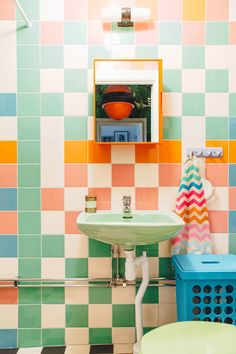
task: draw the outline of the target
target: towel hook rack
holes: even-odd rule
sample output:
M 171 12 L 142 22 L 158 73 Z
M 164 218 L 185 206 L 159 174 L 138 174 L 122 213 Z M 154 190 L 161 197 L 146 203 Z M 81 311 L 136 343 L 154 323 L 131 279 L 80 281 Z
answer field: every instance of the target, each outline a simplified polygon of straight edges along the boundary
M 219 158 L 223 156 L 223 148 L 221 147 L 204 147 L 202 148 L 187 148 L 186 153 L 188 158 L 189 157 L 193 157 L 210 158 Z
M 15 3 L 26 23 L 26 25 L 28 28 L 32 27 L 32 23 L 28 18 L 24 10 L 18 0 L 13 0 Z

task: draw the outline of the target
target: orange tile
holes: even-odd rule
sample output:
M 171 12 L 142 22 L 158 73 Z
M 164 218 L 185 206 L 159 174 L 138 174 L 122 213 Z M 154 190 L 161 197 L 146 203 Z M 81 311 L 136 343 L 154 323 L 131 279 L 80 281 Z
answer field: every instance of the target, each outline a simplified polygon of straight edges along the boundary
M 87 161 L 87 141 L 69 141 L 69 140 L 64 142 L 65 153 L 64 158 L 65 156 L 65 163 L 86 163 Z
M 65 212 L 65 230 L 66 234 L 77 234 L 79 233 L 78 229 L 76 225 L 76 220 L 79 214 L 79 212 Z
M 160 164 L 159 167 L 159 185 L 162 186 L 179 186 L 181 177 L 182 168 L 181 164 Z
M 229 162 L 232 163 L 236 163 L 236 142 L 235 140 L 231 140 L 230 142 L 229 140 Z
M 0 234 L 17 234 L 17 212 L 0 212 Z
M 65 186 L 68 187 L 86 187 L 87 185 L 87 164 L 66 164 L 65 167 Z
M 108 145 L 104 144 L 104 145 L 94 143 L 93 141 L 88 141 L 88 163 L 111 163 L 111 145 Z
M 206 21 L 227 21 L 228 19 L 228 15 L 229 7 L 228 0 L 206 0 Z
M 17 185 L 17 166 L 15 165 L 0 165 L 0 187 L 16 187 Z
M 210 229 L 212 233 L 227 233 L 228 231 L 228 212 L 226 211 L 222 211 L 209 211 L 209 217 Z
M 15 18 L 16 7 L 13 1 L 5 0 L 1 0 L 0 3 L 0 20 L 14 20 Z
M 16 163 L 17 161 L 17 142 L 15 141 L 0 141 L 0 163 Z
M 158 155 L 159 157 L 159 145 L 155 144 L 150 144 L 152 145 L 146 144 L 139 144 L 135 146 L 135 162 L 138 163 L 157 163 L 159 160 Z
M 230 187 L 229 190 L 229 210 L 236 210 L 236 187 Z
M 135 202 L 136 206 L 135 206 L 137 210 L 157 210 L 158 208 L 158 189 L 156 188 L 136 188 L 135 191 Z
M 60 210 L 64 210 L 64 188 L 43 188 L 42 191 L 42 210 L 47 211 L 53 211 Z
M 206 178 L 210 180 L 213 184 L 215 186 L 228 186 L 228 164 L 214 163 L 208 164 L 207 162 L 206 167 Z
M 18 302 L 18 292 L 16 288 L 0 288 L 0 304 L 17 304 Z M 4 282 L 0 284 L 2 284 L 6 285 L 11 283 Z
M 134 185 L 134 164 L 113 164 L 112 167 L 112 186 L 115 187 L 133 187 Z
M 201 21 L 205 19 L 205 0 L 183 0 L 183 20 L 186 21 Z
M 97 197 L 97 210 L 110 210 L 111 208 L 111 188 L 89 188 L 88 190 L 88 194 L 91 195 L 96 195 Z
M 168 141 L 164 141 L 160 144 L 159 159 L 160 163 L 180 163 L 181 161 L 181 141 L 177 141 L 166 140 Z
M 223 157 L 219 158 L 206 158 L 206 163 L 227 163 L 228 161 L 228 150 L 229 152 L 228 145 L 228 141 L 222 141 L 218 140 L 212 141 L 214 140 L 208 140 L 210 141 L 206 141 L 206 146 L 209 147 L 222 147 L 223 149 Z

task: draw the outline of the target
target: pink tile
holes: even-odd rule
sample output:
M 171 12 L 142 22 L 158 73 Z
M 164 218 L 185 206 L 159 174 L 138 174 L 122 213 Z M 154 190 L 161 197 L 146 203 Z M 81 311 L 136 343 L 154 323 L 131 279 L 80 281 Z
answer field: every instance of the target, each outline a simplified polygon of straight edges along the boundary
M 234 44 L 232 45 L 236 44 L 236 22 L 231 22 L 230 25 L 230 44 Z
M 156 188 L 136 188 L 135 191 L 136 209 L 139 210 L 157 210 L 158 208 L 158 189 Z
M 79 231 L 76 225 L 76 220 L 79 214 L 79 212 L 65 212 L 65 230 L 66 234 L 78 234 L 79 232 Z
M 232 210 L 236 210 L 236 187 L 230 187 L 229 190 L 229 209 Z
M 88 16 L 89 20 L 101 20 L 102 18 L 102 9 L 111 7 L 110 0 L 101 0 L 97 1 L 91 0 L 87 0 L 88 4 Z M 112 4 L 114 8 L 115 6 L 116 8 L 115 4 Z M 118 7 L 120 7 L 119 4 Z M 80 0 L 83 1 L 85 0 Z
M 158 19 L 161 20 L 181 20 L 182 18 L 182 0 L 159 0 L 158 15 Z
M 159 167 L 159 185 L 162 186 L 179 186 L 180 182 L 182 169 L 180 164 L 160 164 Z
M 183 43 L 187 45 L 199 45 L 204 44 L 205 38 L 205 26 L 204 22 L 196 21 L 194 22 L 183 22 Z
M 209 215 L 210 231 L 212 233 L 227 233 L 228 231 L 228 212 L 226 211 L 209 211 Z
M 109 44 L 111 40 L 111 30 L 112 28 L 111 23 L 103 23 L 100 21 L 89 21 L 88 24 L 88 42 L 91 46 L 92 45 Z M 109 37 L 110 35 L 110 39 Z
M 14 1 L 4 0 L 0 0 L 0 20 L 14 20 L 15 18 L 16 8 L 16 4 L 15 6 Z
M 17 212 L 0 212 L 0 234 L 17 234 Z
M 136 23 L 135 24 L 136 45 L 156 45 L 158 36 L 157 35 L 157 22 L 151 21 L 150 22 Z
M 64 0 L 64 16 L 65 20 L 87 20 L 88 18 L 88 2 L 83 0 Z
M 206 178 L 207 178 L 212 182 L 214 186 L 228 186 L 228 165 L 226 164 L 206 164 Z
M 97 197 L 97 210 L 110 210 L 111 208 L 111 188 L 89 188 L 88 190 L 88 194 L 91 195 L 96 195 Z
M 42 210 L 47 211 L 53 211 L 60 210 L 64 210 L 64 188 L 43 188 L 42 191 Z
M 65 186 L 68 187 L 86 187 L 87 185 L 87 165 L 85 164 L 65 164 Z
M 0 304 L 17 304 L 18 302 L 18 289 L 14 288 L 1 288 L 0 291 Z M 0 285 L 7 285 L 7 284 L 11 285 L 13 283 L 9 282 L 0 282 Z
M 0 187 L 16 187 L 17 185 L 17 166 L 15 165 L 0 165 Z
M 113 164 L 112 167 L 112 186 L 115 187 L 129 187 L 127 186 L 133 187 L 134 185 L 134 165 L 132 164 Z
M 228 0 L 206 0 L 205 4 L 206 8 L 206 21 L 223 21 L 228 19 L 228 6 L 229 8 Z
M 63 44 L 64 42 L 64 26 L 63 22 L 42 22 L 41 25 L 41 44 Z

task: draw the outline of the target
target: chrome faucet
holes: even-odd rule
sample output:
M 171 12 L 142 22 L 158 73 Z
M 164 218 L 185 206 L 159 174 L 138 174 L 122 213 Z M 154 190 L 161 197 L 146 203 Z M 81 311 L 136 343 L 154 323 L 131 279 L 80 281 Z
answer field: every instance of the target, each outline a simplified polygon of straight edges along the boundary
M 127 195 L 124 195 L 122 200 L 123 202 L 123 218 L 132 218 L 131 211 L 131 196 Z

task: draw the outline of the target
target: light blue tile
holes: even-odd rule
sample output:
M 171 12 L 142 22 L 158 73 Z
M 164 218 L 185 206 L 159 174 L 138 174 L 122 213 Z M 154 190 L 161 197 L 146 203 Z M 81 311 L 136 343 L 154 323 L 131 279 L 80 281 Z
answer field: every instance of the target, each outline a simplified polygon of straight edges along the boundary
M 229 232 L 232 233 L 236 233 L 236 211 L 229 211 Z
M 230 117 L 229 120 L 229 127 L 230 139 L 232 140 L 236 140 L 236 117 Z
M 16 94 L 10 93 L 0 93 L 0 116 L 15 116 L 16 114 Z
M 236 186 L 236 164 L 230 164 L 229 167 L 229 185 L 232 186 Z
M 15 188 L 0 188 L 0 210 L 4 211 L 9 210 L 17 210 L 17 189 Z
M 7 257 L 5 258 L 17 257 L 17 236 L 15 235 L 0 235 L 0 257 Z
M 17 346 L 17 329 L 0 329 L 0 348 L 16 348 Z

